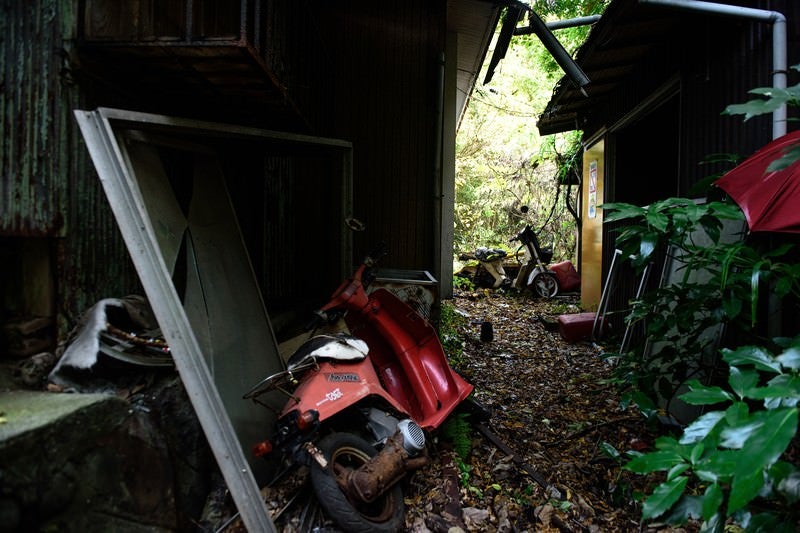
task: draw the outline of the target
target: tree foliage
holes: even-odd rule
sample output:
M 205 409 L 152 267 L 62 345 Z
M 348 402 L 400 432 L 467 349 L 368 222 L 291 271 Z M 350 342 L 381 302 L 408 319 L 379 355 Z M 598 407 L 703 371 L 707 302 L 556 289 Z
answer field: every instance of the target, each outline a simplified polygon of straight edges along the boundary
M 508 247 L 508 240 L 528 221 L 538 231 L 543 244 L 553 245 L 556 260 L 574 257 L 576 222 L 564 203 L 567 198 L 574 204 L 577 187 L 565 185 L 566 168 L 581 167 L 579 132 L 541 138 L 536 127 L 537 118 L 548 102 L 554 86 L 563 73 L 535 35 L 514 36 L 490 84 L 476 87 L 461 123 L 457 138 L 456 170 L 455 253 L 470 251 L 479 246 Z M 531 5 L 544 20 L 554 20 L 599 13 L 607 5 L 607 0 L 569 1 L 538 0 Z M 556 30 L 556 35 L 568 51 L 574 52 L 588 34 L 589 26 Z M 530 208 L 527 221 L 520 209 L 524 204 Z M 523 18 L 519 25 L 528 24 Z

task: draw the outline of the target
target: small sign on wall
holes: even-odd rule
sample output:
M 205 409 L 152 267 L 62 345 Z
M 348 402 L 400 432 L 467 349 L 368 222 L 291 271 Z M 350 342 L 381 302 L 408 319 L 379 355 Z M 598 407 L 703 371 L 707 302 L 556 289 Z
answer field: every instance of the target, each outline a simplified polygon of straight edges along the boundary
M 597 180 L 598 164 L 597 160 L 592 160 L 589 165 L 588 213 L 588 218 L 596 218 L 597 206 Z

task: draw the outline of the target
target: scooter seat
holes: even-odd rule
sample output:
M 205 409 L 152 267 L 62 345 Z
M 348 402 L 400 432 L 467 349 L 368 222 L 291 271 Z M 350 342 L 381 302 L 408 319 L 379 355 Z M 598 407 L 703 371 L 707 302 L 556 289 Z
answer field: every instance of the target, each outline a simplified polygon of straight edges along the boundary
M 342 334 L 338 335 L 319 335 L 313 337 L 301 345 L 288 360 L 286 369 L 291 370 L 310 361 L 331 360 L 350 362 L 356 362 L 365 359 L 368 353 L 368 346 L 363 340 L 349 335 Z
M 501 259 L 507 256 L 507 252 L 502 249 L 491 249 L 484 247 L 480 247 L 475 250 L 475 257 L 480 261 L 489 262 Z

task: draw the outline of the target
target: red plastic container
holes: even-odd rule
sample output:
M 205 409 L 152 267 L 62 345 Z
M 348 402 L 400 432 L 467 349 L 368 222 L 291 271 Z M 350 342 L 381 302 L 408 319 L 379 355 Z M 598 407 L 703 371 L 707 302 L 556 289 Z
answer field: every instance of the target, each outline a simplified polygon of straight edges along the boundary
M 561 292 L 568 292 L 576 290 L 580 287 L 580 277 L 571 261 L 567 260 L 559 263 L 553 264 L 549 266 L 550 270 L 554 271 L 559 281 Z
M 590 340 L 596 314 L 592 312 L 585 313 L 567 314 L 558 316 L 559 332 L 562 338 L 569 342 L 576 342 Z

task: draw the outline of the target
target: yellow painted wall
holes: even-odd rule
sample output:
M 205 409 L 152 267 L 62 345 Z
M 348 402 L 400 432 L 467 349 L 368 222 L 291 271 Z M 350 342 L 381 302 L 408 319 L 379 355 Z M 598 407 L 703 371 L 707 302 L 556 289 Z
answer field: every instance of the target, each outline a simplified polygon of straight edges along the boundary
M 600 301 L 602 289 L 602 229 L 603 219 L 602 210 L 596 207 L 603 204 L 604 178 L 604 141 L 600 140 L 586 150 L 583 159 L 583 182 L 581 214 L 582 221 L 581 242 L 581 303 L 585 309 L 596 309 Z

